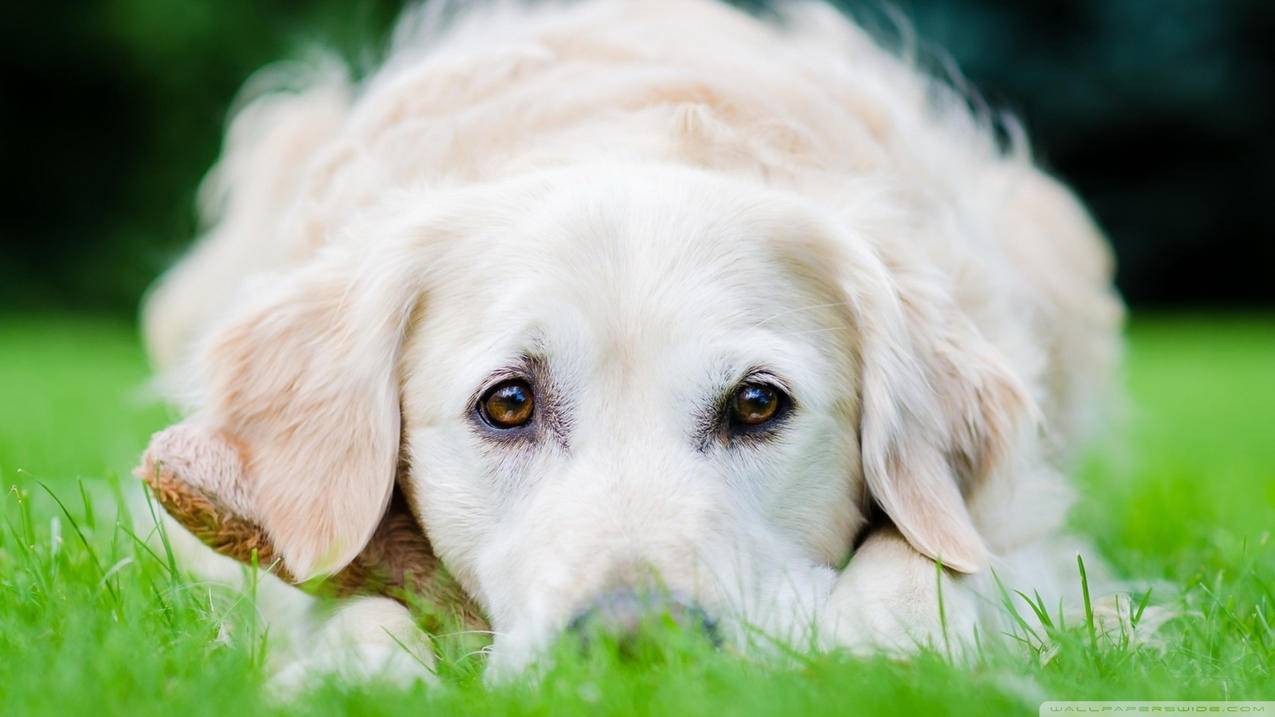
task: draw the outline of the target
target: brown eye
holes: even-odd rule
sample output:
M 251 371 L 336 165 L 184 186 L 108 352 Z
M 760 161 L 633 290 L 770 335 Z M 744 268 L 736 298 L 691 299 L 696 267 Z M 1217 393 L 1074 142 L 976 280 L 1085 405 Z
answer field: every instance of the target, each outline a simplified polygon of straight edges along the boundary
M 772 421 L 781 411 L 784 401 L 783 395 L 776 389 L 767 385 L 756 383 L 748 383 L 739 388 L 734 395 L 730 406 L 732 422 L 740 427 L 757 427 Z
M 479 412 L 485 422 L 497 429 L 512 429 L 526 425 L 531 419 L 534 409 L 534 401 L 532 389 L 526 381 L 519 379 L 512 379 L 497 384 L 485 393 L 479 403 Z

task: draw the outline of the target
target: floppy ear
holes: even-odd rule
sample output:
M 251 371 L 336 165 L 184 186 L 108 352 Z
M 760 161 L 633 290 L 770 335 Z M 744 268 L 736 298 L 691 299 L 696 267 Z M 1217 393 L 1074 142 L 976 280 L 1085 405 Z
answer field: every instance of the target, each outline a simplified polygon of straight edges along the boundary
M 966 498 L 999 466 L 1023 420 L 1032 414 L 1031 401 L 992 345 L 983 338 L 933 277 L 903 274 L 880 265 L 871 280 L 850 282 L 860 341 L 861 380 L 860 435 L 863 470 L 871 495 L 915 549 L 957 571 L 972 574 L 986 565 L 989 553 L 966 507 Z
M 255 552 L 258 564 L 286 580 L 294 580 L 286 566 L 281 564 L 273 544 L 261 525 L 254 505 L 245 491 L 245 469 L 239 448 L 218 432 L 182 422 L 154 435 L 135 474 L 148 484 L 157 502 L 179 523 L 216 552 L 250 565 Z M 413 605 L 433 607 L 433 611 L 416 616 L 427 625 L 441 626 L 439 618 L 450 614 L 472 629 L 487 629 L 480 612 L 442 567 L 405 500 L 393 499 L 370 541 L 351 563 L 325 581 L 324 585 L 336 595 L 379 594 Z M 416 602 L 405 601 L 404 591 L 421 600 Z
M 254 552 L 260 567 L 271 569 L 284 580 L 293 580 L 286 568 L 278 563 L 275 549 L 256 517 L 252 503 L 245 493 L 244 469 L 239 451 L 221 434 L 182 422 L 153 435 L 135 475 L 146 483 L 160 506 L 181 525 L 216 552 L 244 563 L 251 563 Z
M 300 580 L 341 569 L 359 553 L 374 532 L 390 498 L 397 467 L 400 433 L 397 363 L 404 327 L 416 302 L 405 261 L 375 273 L 369 264 L 331 253 L 292 273 L 265 295 L 239 311 L 215 333 L 200 353 L 201 406 L 192 423 L 215 432 L 237 448 L 244 466 L 236 481 L 218 486 L 239 496 L 227 504 L 248 506 L 291 575 Z

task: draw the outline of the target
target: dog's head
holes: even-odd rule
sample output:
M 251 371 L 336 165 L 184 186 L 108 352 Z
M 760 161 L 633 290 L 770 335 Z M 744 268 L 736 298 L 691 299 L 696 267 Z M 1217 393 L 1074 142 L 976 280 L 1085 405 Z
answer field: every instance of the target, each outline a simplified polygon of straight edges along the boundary
M 875 502 L 918 550 L 961 572 L 979 571 L 988 554 L 965 506 L 968 495 L 994 468 L 1026 406 L 1025 395 L 936 280 L 879 251 L 881 232 L 911 230 L 869 210 L 830 213 L 796 197 L 688 170 L 584 167 L 537 175 L 510 183 L 396 199 L 348 227 L 345 239 L 252 293 L 203 347 L 200 422 L 231 438 L 246 459 L 242 490 L 292 575 L 304 578 L 341 569 L 364 547 L 386 508 L 396 477 L 441 560 L 486 612 L 496 633 L 493 667 L 517 670 L 565 628 L 614 604 L 649 605 L 616 597 L 656 589 L 733 640 L 745 624 L 788 635 L 810 623 Z

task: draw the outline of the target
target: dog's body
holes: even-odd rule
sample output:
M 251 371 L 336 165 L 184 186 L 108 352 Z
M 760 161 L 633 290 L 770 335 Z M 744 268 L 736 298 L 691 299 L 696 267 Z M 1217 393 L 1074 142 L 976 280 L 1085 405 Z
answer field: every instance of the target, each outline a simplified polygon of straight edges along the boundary
M 794 640 L 814 625 L 829 645 L 903 648 L 935 638 L 939 627 L 934 558 L 950 569 L 944 600 L 950 632 L 975 622 L 990 566 L 1009 582 L 1050 591 L 1075 558 L 1057 532 L 1069 503 L 1063 476 L 1093 421 L 1116 362 L 1120 314 L 1104 240 L 1069 192 L 1034 167 L 1021 148 L 1000 149 L 986 120 L 971 115 L 963 100 L 879 46 L 825 6 L 794 4 L 776 25 L 710 2 L 597 2 L 470 14 L 444 33 L 412 20 L 386 66 L 356 89 L 335 72 L 316 71 L 302 90 L 263 94 L 238 114 L 205 194 L 210 233 L 152 292 L 144 319 L 155 363 L 189 387 L 194 421 L 229 435 L 246 453 L 248 495 L 292 574 L 302 578 L 339 569 L 363 548 L 384 510 L 395 476 L 443 562 L 486 613 L 496 633 L 493 669 L 521 669 L 591 600 L 646 573 L 740 629 L 746 623 Z M 717 398 L 742 385 L 773 387 L 785 401 L 783 418 L 759 433 L 722 424 Z M 470 409 L 510 376 L 536 390 L 535 424 L 494 434 Z M 378 619 L 407 623 L 392 605 L 377 604 Z M 381 630 L 365 620 L 353 632 L 382 641 Z

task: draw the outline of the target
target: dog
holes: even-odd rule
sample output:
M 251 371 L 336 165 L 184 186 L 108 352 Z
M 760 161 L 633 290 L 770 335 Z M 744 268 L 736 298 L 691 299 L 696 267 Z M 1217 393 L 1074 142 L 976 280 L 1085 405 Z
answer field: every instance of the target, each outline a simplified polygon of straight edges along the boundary
M 761 18 L 711 0 L 592 0 L 570 4 L 497 4 L 408 15 L 381 69 L 355 83 L 332 61 L 269 70 L 251 82 L 200 197 L 208 231 L 147 296 L 142 320 L 151 358 L 191 425 L 224 438 L 244 461 L 223 489 L 253 510 L 287 574 L 298 581 L 342 571 L 365 549 L 398 494 L 439 560 L 489 623 L 494 636 L 486 668 L 493 679 L 526 672 L 561 634 L 589 622 L 622 632 L 652 610 L 675 613 L 725 644 L 746 647 L 755 631 L 796 643 L 899 654 L 964 636 L 997 617 L 991 576 L 1041 592 L 1049 604 L 1074 583 L 1076 541 L 1061 530 L 1071 497 L 1065 476 L 1101 419 L 1120 351 L 1121 303 L 1112 285 L 1113 259 L 1101 233 L 1074 194 L 1035 165 L 1016 126 L 971 109 L 969 100 L 822 3 L 790 3 Z M 404 644 L 425 644 L 406 607 L 385 598 L 364 598 L 333 619 L 334 654 L 386 662 Z M 293 676 L 324 668 L 315 659 L 290 667 Z

